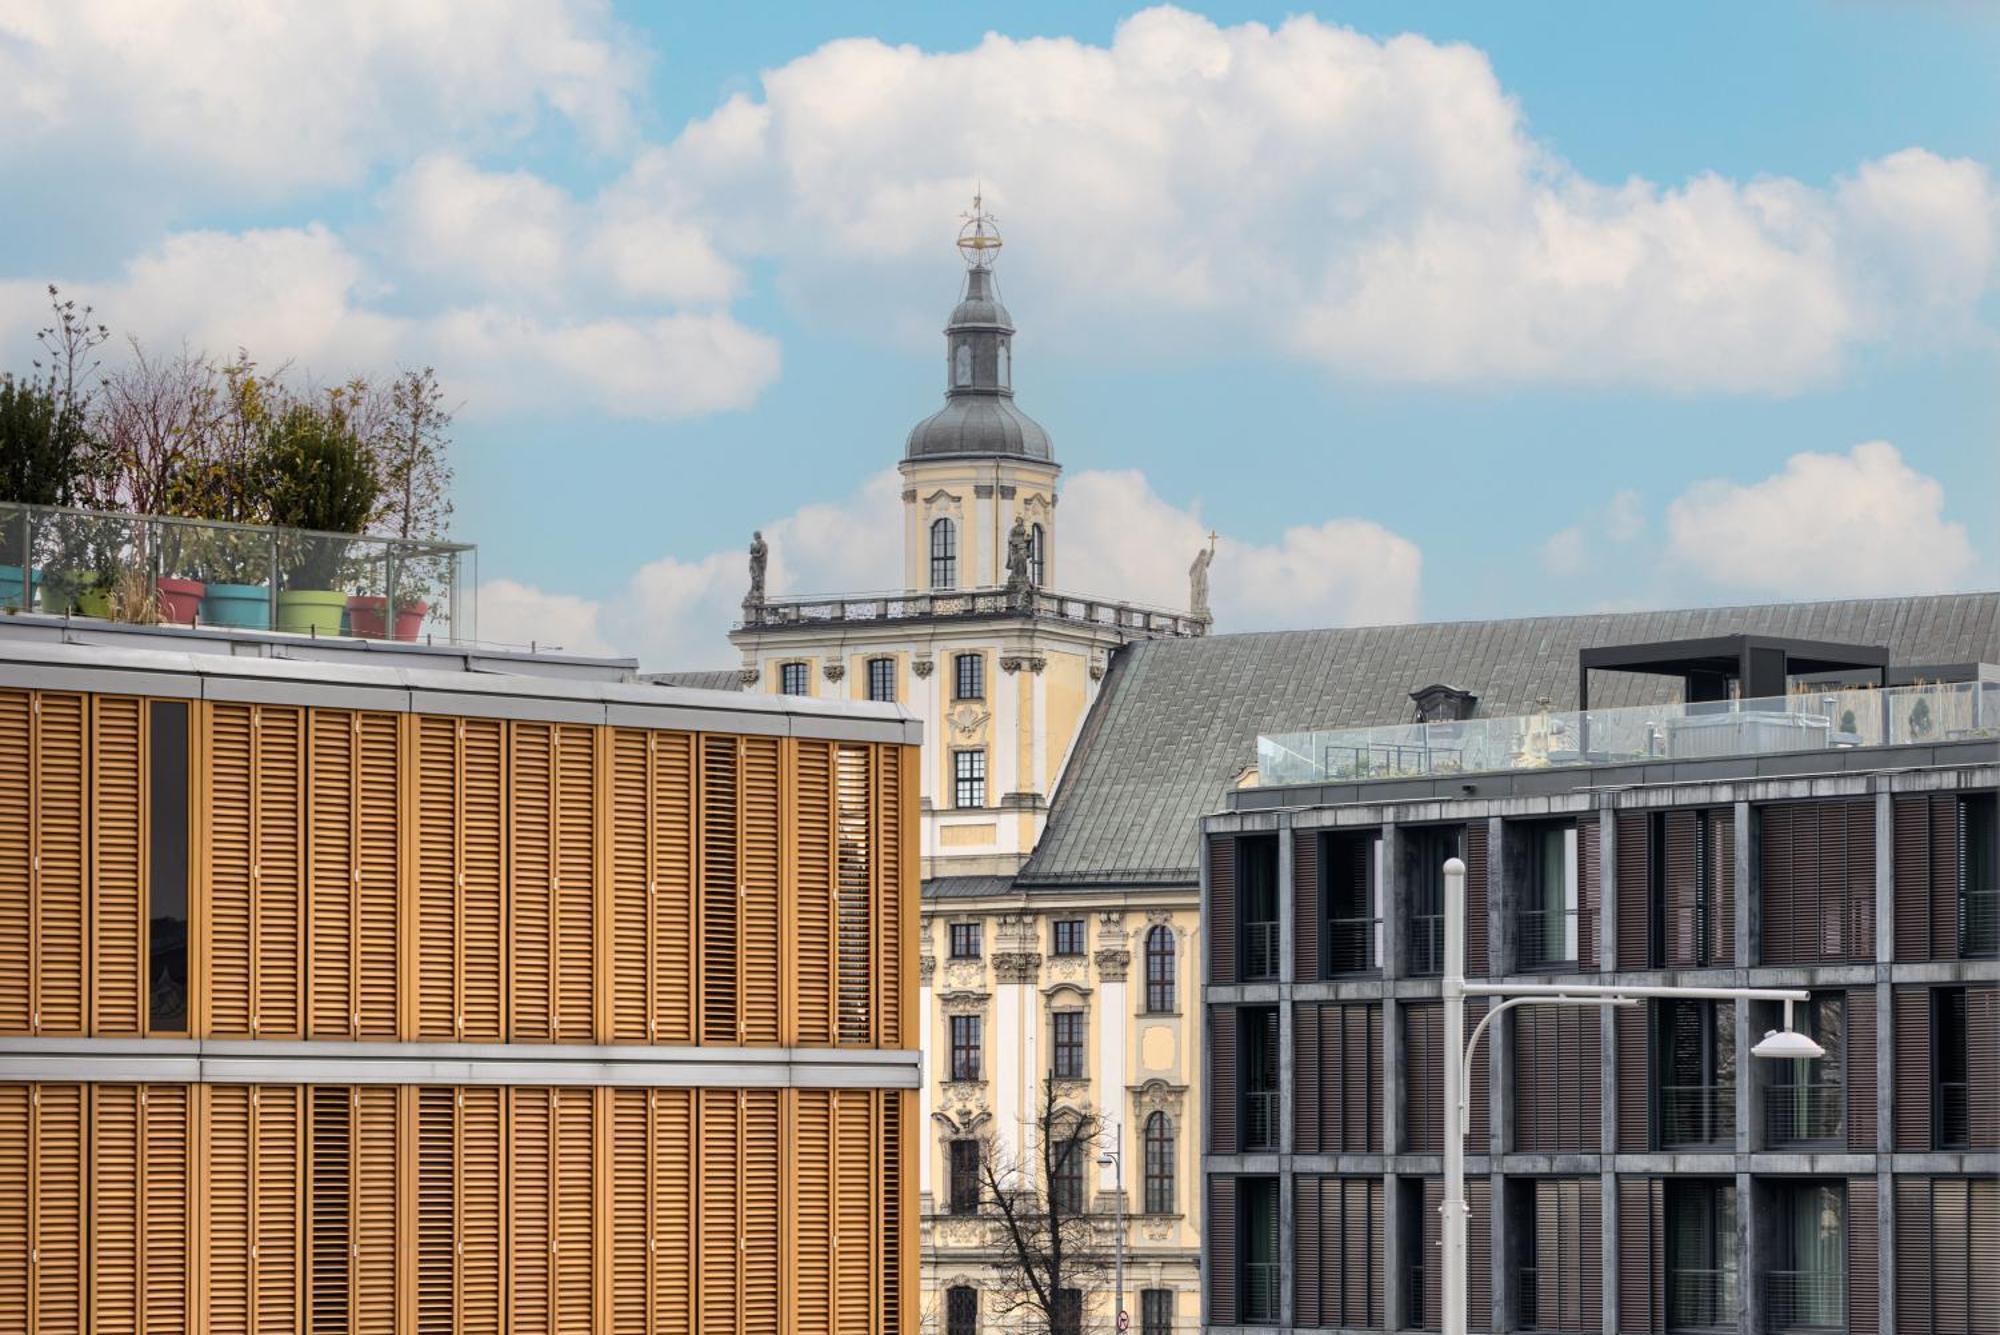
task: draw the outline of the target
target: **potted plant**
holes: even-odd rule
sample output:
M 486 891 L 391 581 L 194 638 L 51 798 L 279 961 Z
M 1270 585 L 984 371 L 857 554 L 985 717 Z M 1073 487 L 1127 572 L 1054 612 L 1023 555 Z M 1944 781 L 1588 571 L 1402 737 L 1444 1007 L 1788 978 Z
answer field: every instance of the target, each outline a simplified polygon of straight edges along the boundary
M 415 641 L 432 607 L 431 599 L 440 579 L 439 562 L 450 559 L 416 544 L 439 537 L 449 522 L 452 506 L 449 492 L 451 469 L 446 456 L 452 415 L 433 369 L 403 371 L 378 401 L 382 409 L 368 443 L 383 493 L 375 531 L 395 540 L 381 569 L 370 567 L 367 589 L 348 600 L 350 628 L 354 634 Z
M 282 582 L 278 600 L 279 630 L 335 636 L 341 632 L 348 594 L 335 588 L 354 538 L 372 521 L 382 489 L 368 452 L 336 398 L 323 409 L 296 403 L 277 418 L 267 434 L 265 465 L 269 480 L 268 494 L 272 523 L 296 531 L 278 536 Z

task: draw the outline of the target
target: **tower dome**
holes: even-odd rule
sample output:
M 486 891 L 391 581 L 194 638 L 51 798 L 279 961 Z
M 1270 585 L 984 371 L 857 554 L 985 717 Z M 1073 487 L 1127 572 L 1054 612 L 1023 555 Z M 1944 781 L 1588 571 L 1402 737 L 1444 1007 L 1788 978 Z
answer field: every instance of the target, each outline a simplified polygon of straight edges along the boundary
M 1047 432 L 1014 404 L 1011 380 L 1011 343 L 1015 330 L 998 294 L 992 267 L 1002 243 L 994 221 L 977 197 L 957 243 L 968 264 L 964 292 L 947 325 L 947 391 L 945 407 L 914 427 L 907 441 L 905 460 L 971 456 L 1011 457 L 1053 463 L 1052 449 Z

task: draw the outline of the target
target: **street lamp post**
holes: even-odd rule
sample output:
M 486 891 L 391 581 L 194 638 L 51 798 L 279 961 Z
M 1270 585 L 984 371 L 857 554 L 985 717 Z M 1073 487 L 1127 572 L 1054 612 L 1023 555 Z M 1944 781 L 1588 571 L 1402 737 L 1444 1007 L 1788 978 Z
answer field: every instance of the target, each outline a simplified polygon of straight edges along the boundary
M 1648 997 L 1769 1000 L 1785 1002 L 1784 1029 L 1770 1032 L 1752 1048 L 1752 1056 L 1776 1060 L 1824 1057 L 1824 1049 L 1809 1037 L 1792 1030 L 1792 1004 L 1810 999 L 1805 990 L 1565 984 L 1470 984 L 1464 978 L 1465 864 L 1455 856 L 1445 862 L 1445 955 L 1442 981 L 1444 1062 L 1444 1179 L 1441 1212 L 1443 1335 L 1467 1335 L 1467 1222 L 1469 1214 L 1464 1178 L 1465 1095 L 1469 1066 L 1479 1035 L 1500 1011 L 1526 1005 L 1633 1007 Z M 1502 998 L 1481 1020 L 1468 1047 L 1464 1033 L 1466 996 Z
M 1116 1296 L 1114 1314 L 1114 1327 L 1121 1332 L 1126 1328 L 1125 1321 L 1123 1268 L 1125 1248 L 1125 1216 L 1122 1180 L 1122 1118 L 1114 1126 L 1114 1148 L 1099 1156 L 1099 1165 L 1114 1167 L 1114 1187 L 1116 1203 L 1115 1280 Z

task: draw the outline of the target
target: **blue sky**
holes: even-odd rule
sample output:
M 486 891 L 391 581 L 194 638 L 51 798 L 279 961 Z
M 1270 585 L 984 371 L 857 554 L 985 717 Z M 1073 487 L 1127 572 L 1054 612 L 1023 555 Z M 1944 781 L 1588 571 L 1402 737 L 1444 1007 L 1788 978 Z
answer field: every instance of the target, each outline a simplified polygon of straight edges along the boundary
M 1515 4 L 1207 5 L 1172 11 L 1091 5 L 486 5 L 269 7 L 261 22 L 162 5 L 28 5 L 1 20 L 0 107 L 21 130 L 1 152 L 0 338 L 20 363 L 41 282 L 58 278 L 152 344 L 246 347 L 326 376 L 435 361 L 461 401 L 458 533 L 482 546 L 483 633 L 637 651 L 653 666 L 715 664 L 749 529 L 772 531 L 779 585 L 812 590 L 886 583 L 897 566 L 880 522 L 902 436 L 939 398 L 939 325 L 959 281 L 950 241 L 966 184 L 983 176 L 1008 240 L 1001 286 L 1016 319 L 1019 402 L 1050 429 L 1071 481 L 1057 556 L 1064 584 L 1172 602 L 1198 535 L 1218 529 L 1217 608 L 1229 628 L 1991 586 L 2000 580 L 2000 185 L 2000 16 L 1977 3 Z

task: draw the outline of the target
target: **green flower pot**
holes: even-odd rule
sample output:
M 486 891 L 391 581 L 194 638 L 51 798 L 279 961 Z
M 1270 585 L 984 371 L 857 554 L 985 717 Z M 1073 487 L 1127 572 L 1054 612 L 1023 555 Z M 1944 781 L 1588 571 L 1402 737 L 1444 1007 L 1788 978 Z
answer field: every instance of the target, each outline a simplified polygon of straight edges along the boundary
M 329 636 L 340 636 L 348 595 L 341 591 L 288 589 L 280 592 L 278 598 L 279 630 L 290 633 Z

